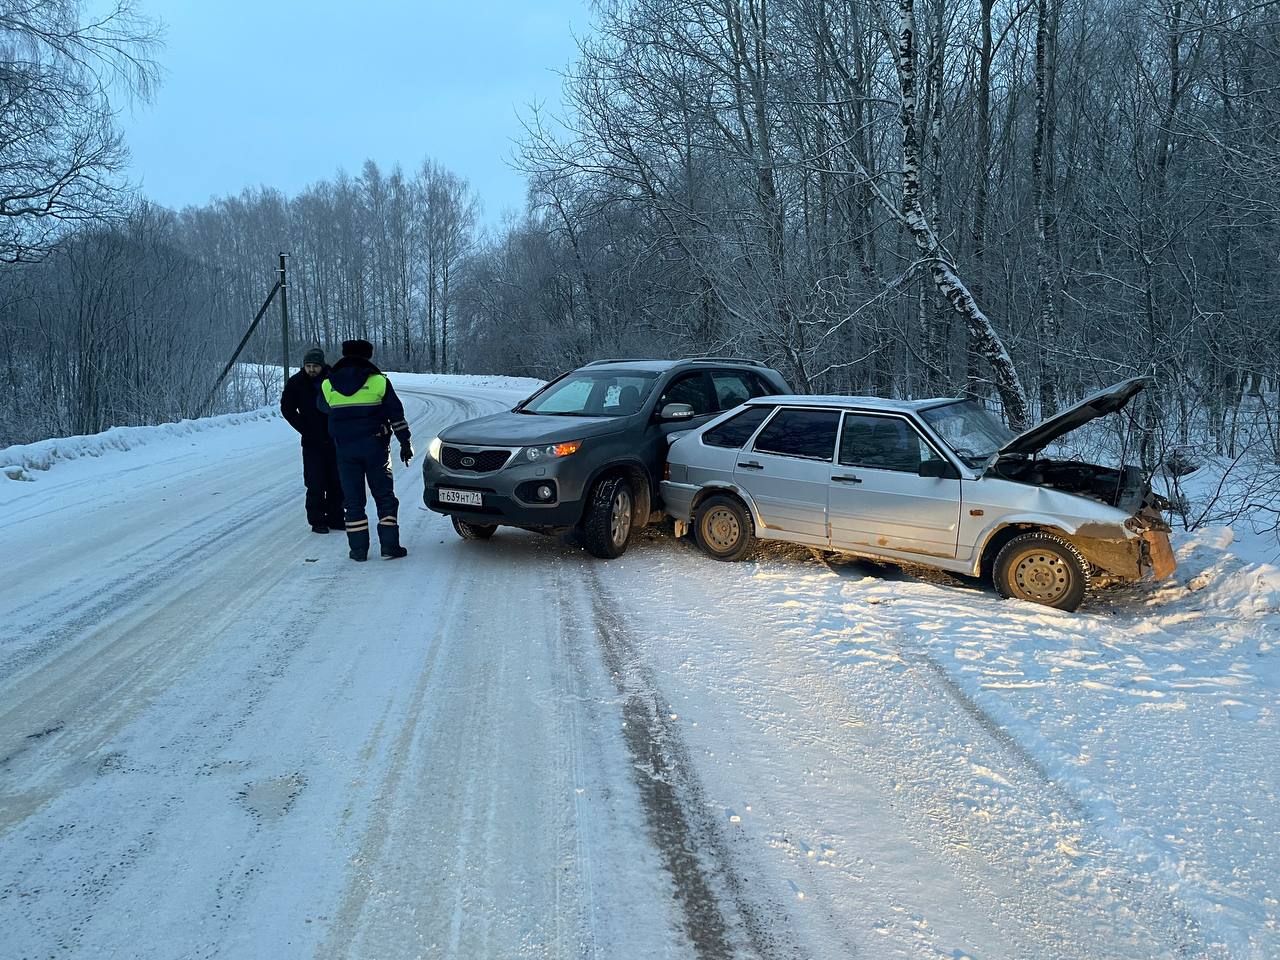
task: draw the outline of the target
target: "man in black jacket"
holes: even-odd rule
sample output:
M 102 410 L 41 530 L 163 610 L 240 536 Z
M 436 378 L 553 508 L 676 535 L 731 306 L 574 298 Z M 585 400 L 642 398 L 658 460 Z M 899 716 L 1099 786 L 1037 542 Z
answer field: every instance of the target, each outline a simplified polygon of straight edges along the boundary
M 319 347 L 305 353 L 302 368 L 287 381 L 281 396 L 280 406 L 283 417 L 300 434 L 303 458 L 307 518 L 314 533 L 326 534 L 330 528 L 339 529 L 343 528 L 343 499 L 334 444 L 329 434 L 327 417 L 317 406 L 321 383 L 330 370 Z
M 378 533 L 382 558 L 391 559 L 407 556 L 407 551 L 399 544 L 398 501 L 394 493 L 389 441 L 393 433 L 400 443 L 400 458 L 406 465 L 412 460 L 413 450 L 403 407 L 388 378 L 371 362 L 374 347 L 366 340 L 351 340 L 343 342 L 343 355 L 321 384 L 318 408 L 328 414 L 328 430 L 336 445 L 339 473 L 344 494 L 345 522 L 351 559 L 359 561 L 367 560 L 369 537 L 365 489 L 366 480 L 378 511 Z

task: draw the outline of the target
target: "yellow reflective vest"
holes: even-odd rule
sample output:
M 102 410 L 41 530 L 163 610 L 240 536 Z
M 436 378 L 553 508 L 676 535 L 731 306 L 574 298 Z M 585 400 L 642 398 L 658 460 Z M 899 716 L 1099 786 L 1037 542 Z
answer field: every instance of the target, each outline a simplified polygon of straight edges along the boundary
M 335 389 L 329 379 L 325 379 L 321 386 L 325 401 L 333 409 L 362 406 L 378 406 L 385 396 L 388 382 L 386 377 L 380 373 L 369 376 L 363 385 L 352 395 L 346 395 Z

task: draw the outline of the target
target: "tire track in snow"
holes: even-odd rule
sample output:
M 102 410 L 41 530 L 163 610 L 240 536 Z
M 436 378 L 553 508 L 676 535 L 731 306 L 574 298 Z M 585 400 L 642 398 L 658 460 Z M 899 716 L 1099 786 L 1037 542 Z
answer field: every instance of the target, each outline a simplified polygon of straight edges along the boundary
M 642 662 L 639 646 L 624 618 L 607 596 L 594 569 L 588 573 L 587 584 L 600 654 L 623 703 L 624 738 L 632 761 L 634 778 L 647 817 L 649 832 L 670 876 L 683 914 L 685 930 L 699 960 L 731 960 L 745 952 L 762 960 L 802 956 L 796 946 L 775 929 L 777 921 L 787 919 L 779 905 L 773 905 L 769 917 L 748 897 L 746 877 L 739 871 L 717 824 L 706 815 L 707 804 L 700 780 L 669 705 L 664 702 L 656 677 Z

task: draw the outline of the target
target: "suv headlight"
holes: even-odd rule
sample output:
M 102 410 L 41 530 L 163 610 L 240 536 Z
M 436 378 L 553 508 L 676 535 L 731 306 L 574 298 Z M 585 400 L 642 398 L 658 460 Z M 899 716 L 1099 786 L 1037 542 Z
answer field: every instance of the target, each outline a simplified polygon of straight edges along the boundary
M 439 462 L 442 444 L 441 438 L 437 435 L 428 443 L 427 452 L 428 457 Z
M 525 449 L 524 455 L 528 461 L 533 462 L 549 459 L 555 459 L 571 455 L 580 449 L 583 441 L 568 441 L 550 445 L 529 447 Z

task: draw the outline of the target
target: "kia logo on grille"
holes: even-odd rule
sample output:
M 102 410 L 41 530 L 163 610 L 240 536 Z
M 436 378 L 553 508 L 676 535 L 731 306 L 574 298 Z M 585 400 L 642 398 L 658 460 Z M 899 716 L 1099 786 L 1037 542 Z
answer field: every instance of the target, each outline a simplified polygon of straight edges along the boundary
M 474 467 L 476 464 L 476 460 L 474 457 L 464 456 L 460 462 L 463 467 Z

